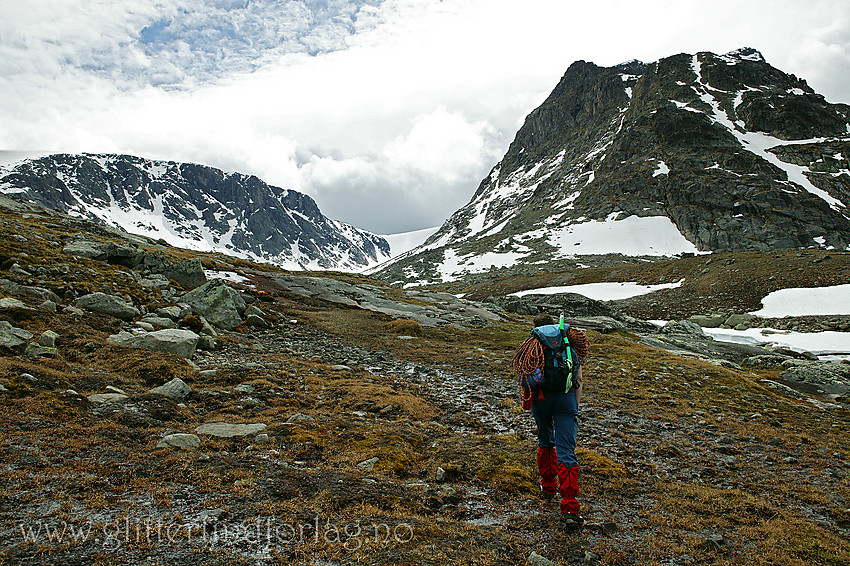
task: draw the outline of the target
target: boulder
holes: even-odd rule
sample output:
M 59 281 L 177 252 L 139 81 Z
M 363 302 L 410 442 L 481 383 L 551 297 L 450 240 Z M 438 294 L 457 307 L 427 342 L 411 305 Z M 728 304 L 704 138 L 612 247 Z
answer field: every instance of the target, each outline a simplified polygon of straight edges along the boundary
M 184 309 L 176 305 L 166 307 L 162 307 L 155 310 L 155 314 L 160 317 L 169 318 L 172 320 L 176 321 L 180 319 L 188 313 L 184 313 Z
M 26 295 L 35 297 L 44 300 L 50 300 L 57 304 L 61 303 L 60 297 L 53 292 L 47 289 L 39 287 L 21 285 L 8 279 L 0 279 L 0 288 L 6 292 L 13 295 Z
M 125 332 L 110 336 L 107 340 L 117 346 L 145 349 L 150 351 L 172 353 L 189 359 L 195 352 L 200 337 L 192 331 L 183 329 L 165 329 L 159 331 L 140 334 L 132 334 Z
M 751 356 L 742 361 L 741 366 L 745 368 L 754 367 L 780 367 L 785 361 L 789 359 L 788 356 L 777 354 L 765 354 L 763 355 Z
M 703 328 L 716 328 L 725 323 L 727 318 L 723 315 L 694 315 L 689 317 L 688 321 L 692 322 Z
M 165 268 L 162 273 L 169 279 L 188 289 L 193 289 L 207 282 L 203 266 L 199 258 L 192 258 L 172 265 Z
M 76 302 L 77 307 L 101 314 L 112 316 L 121 320 L 129 321 L 138 316 L 139 312 L 132 304 L 127 302 L 120 297 L 99 292 L 80 297 Z
M 190 450 L 197 450 L 201 444 L 200 438 L 196 435 L 183 433 L 177 433 L 173 434 L 170 434 L 162 438 L 156 447 L 159 448 L 174 448 Z
M 105 261 L 111 264 L 121 265 L 126 267 L 133 268 L 141 264 L 145 255 L 144 251 L 132 244 L 117 242 L 102 242 L 84 239 L 76 239 L 65 245 L 63 253 L 76 257 L 81 257 L 101 261 Z
M 0 301 L 0 309 L 25 309 L 34 310 L 20 300 L 12 298 L 2 298 Z
M 101 394 L 94 394 L 87 397 L 90 402 L 95 404 L 114 403 L 119 403 L 127 399 L 129 397 L 123 394 L 117 393 L 103 393 Z
M 233 424 L 222 422 L 211 422 L 196 427 L 195 432 L 199 434 L 205 434 L 220 438 L 227 438 L 253 436 L 261 432 L 268 426 L 262 423 L 246 424 Z
M 162 385 L 152 389 L 149 391 L 152 393 L 163 395 L 174 399 L 181 400 L 189 396 L 192 392 L 192 388 L 182 380 L 179 378 L 175 378 L 170 381 Z
M 52 348 L 56 347 L 56 341 L 60 335 L 52 331 L 48 330 L 43 332 L 38 339 L 38 345 L 45 347 Z
M 662 334 L 675 335 L 680 335 L 698 337 L 704 337 L 706 336 L 701 327 L 693 322 L 685 320 L 668 322 L 661 330 Z
M 739 329 L 739 330 L 748 328 L 753 321 L 756 317 L 750 314 L 735 314 L 730 316 L 726 319 L 725 324 L 731 328 Z
M 144 316 L 141 321 L 149 324 L 156 328 L 163 329 L 169 329 L 176 328 L 176 323 L 172 319 L 164 317 L 152 316 Z
M 239 292 L 228 286 L 223 280 L 213 280 L 183 295 L 182 301 L 190 306 L 194 314 L 201 316 L 214 326 L 228 330 L 232 330 L 242 324 L 241 314 L 246 311 L 246 304 Z
M 27 347 L 28 341 L 33 338 L 33 334 L 25 330 L 13 326 L 7 321 L 0 321 L 0 349 L 9 349 L 16 353 L 23 353 Z
M 56 357 L 58 354 L 58 349 L 54 347 L 48 347 L 42 346 L 37 343 L 33 342 L 26 347 L 25 354 L 30 357 L 35 358 L 39 358 Z

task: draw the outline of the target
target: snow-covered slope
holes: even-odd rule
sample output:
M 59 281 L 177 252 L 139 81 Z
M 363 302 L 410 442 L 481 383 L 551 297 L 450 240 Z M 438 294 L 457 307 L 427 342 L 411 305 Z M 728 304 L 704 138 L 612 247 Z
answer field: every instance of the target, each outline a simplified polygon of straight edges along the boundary
M 256 177 L 232 173 L 194 164 L 149 160 L 131 156 L 82 154 L 78 155 L 58 154 L 0 167 L 0 192 L 74 215 L 97 220 L 133 233 L 163 240 L 173 245 L 195 250 L 214 251 L 277 264 L 292 269 L 325 269 L 358 270 L 390 258 L 390 246 L 383 238 L 323 216 L 313 200 L 304 194 L 268 185 Z
M 580 60 L 572 65 L 546 101 L 528 116 L 503 159 L 482 182 L 468 204 L 456 212 L 427 243 L 385 265 L 378 275 L 390 281 L 444 282 L 501 268 L 535 272 L 557 262 L 575 266 L 612 261 L 587 257 L 609 254 L 652 257 L 691 253 L 813 247 L 850 250 L 850 106 L 828 103 L 800 79 L 769 66 L 758 51 L 746 48 L 722 56 L 708 53 L 674 55 L 649 65 L 634 61 L 606 69 Z

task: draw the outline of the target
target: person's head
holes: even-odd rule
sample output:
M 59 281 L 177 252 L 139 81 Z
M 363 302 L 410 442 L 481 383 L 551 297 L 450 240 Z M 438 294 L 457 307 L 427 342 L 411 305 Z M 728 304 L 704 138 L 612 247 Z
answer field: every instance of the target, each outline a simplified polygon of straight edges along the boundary
M 534 326 L 536 327 L 548 325 L 553 325 L 556 323 L 553 317 L 547 313 L 540 313 L 534 317 L 533 322 Z

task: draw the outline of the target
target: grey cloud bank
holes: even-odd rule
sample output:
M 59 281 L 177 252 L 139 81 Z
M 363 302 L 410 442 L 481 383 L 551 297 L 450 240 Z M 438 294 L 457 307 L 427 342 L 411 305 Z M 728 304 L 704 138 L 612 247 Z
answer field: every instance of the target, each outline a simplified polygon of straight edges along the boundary
M 659 1 L 635 3 L 601 1 L 590 6 L 550 0 L 531 0 L 523 3 L 476 0 L 269 1 L 187 0 L 165 4 L 150 0 L 118 1 L 96 6 L 82 0 L 59 2 L 45 0 L 32 5 L 0 2 L 0 149 L 129 153 L 155 158 L 197 162 L 259 176 L 270 183 L 313 195 L 325 214 L 382 234 L 435 226 L 468 201 L 482 179 L 503 154 L 526 114 L 543 100 L 569 65 L 578 58 L 609 66 L 634 57 L 648 62 L 677 52 L 728 51 L 747 44 L 759 48 L 771 64 L 802 77 L 832 102 L 850 102 L 850 16 L 843 0 L 736 2 Z

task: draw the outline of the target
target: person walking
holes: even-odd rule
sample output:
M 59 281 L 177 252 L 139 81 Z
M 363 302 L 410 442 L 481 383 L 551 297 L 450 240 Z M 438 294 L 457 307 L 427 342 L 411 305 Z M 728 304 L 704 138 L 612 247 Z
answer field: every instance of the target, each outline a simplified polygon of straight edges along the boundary
M 532 374 L 542 375 L 544 381 L 537 387 L 531 377 L 523 382 L 523 406 L 530 409 L 537 425 L 537 460 L 542 498 L 552 500 L 558 493 L 561 497 L 560 508 L 562 521 L 567 525 L 577 527 L 583 524 L 578 498 L 579 492 L 579 465 L 576 454 L 578 415 L 582 392 L 583 379 L 582 364 L 589 350 L 589 342 L 584 332 L 571 327 L 564 329 L 563 322 L 557 326 L 551 315 L 543 313 L 535 317 L 533 334 L 517 351 L 514 357 L 514 368 L 520 376 Z

